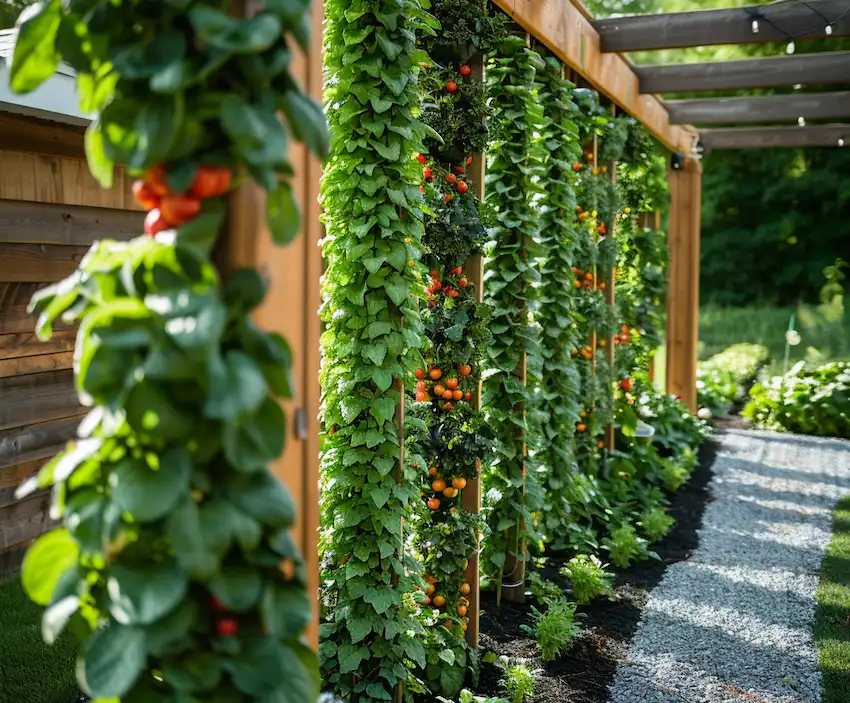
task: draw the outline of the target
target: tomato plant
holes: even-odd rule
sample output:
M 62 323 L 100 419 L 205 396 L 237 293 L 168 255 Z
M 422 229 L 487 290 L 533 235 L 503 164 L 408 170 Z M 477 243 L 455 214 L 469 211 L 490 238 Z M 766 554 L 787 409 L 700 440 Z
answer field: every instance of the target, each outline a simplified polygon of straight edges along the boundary
M 79 323 L 75 357 L 76 386 L 82 403 L 93 408 L 79 427 L 78 438 L 20 489 L 21 496 L 38 488 L 52 488 L 52 512 L 65 526 L 41 537 L 26 555 L 22 579 L 32 599 L 46 607 L 42 629 L 50 642 L 67 626 L 84 642 L 78 674 L 83 689 L 94 698 L 131 701 L 316 699 L 319 691 L 316 655 L 300 640 L 311 611 L 302 564 L 289 532 L 296 515 L 291 497 L 267 467 L 283 450 L 287 422 L 277 398 L 290 398 L 290 348 L 280 336 L 255 328 L 250 313 L 265 298 L 265 283 L 254 269 L 220 272 L 210 259 L 228 210 L 225 196 L 232 182 L 253 179 L 268 192 L 267 224 L 278 243 L 290 240 L 300 227 L 289 178 L 287 135 L 277 111 L 286 114 L 290 132 L 322 156 L 328 145 L 322 110 L 303 94 L 287 69 L 293 44 L 307 45 L 306 3 L 259 2 L 252 17 L 229 16 L 215 3 L 49 2 L 30 7 L 21 17 L 11 74 L 14 89 L 34 90 L 65 60 L 76 70 L 81 108 L 96 115 L 85 136 L 89 167 L 104 186 L 110 186 L 116 164 L 139 178 L 133 190 L 142 207 L 150 208 L 145 235 L 128 242 L 97 241 L 74 274 L 34 296 L 39 337 L 47 338 L 56 319 Z

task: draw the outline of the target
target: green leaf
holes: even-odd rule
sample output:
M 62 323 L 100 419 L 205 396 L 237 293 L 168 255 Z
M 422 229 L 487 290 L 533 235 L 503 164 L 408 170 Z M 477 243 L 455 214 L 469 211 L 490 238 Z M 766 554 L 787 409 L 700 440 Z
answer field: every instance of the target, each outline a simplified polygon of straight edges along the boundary
M 311 602 L 300 585 L 293 584 L 289 586 L 271 586 L 266 589 L 260 608 L 264 622 L 270 633 L 281 640 L 298 639 L 311 619 Z
M 219 554 L 225 554 L 234 542 L 238 543 L 244 551 L 248 551 L 256 549 L 260 542 L 262 535 L 261 525 L 238 509 L 228 501 L 218 500 L 210 502 L 205 502 L 200 511 L 200 518 L 204 541 L 210 549 Z
M 163 618 L 145 628 L 147 648 L 151 654 L 160 655 L 189 636 L 191 631 L 197 620 L 199 612 L 199 608 L 196 602 L 189 596 L 183 600 Z
M 407 298 L 409 294 L 409 284 L 400 274 L 396 273 L 385 282 L 384 288 L 388 295 L 395 305 L 401 305 Z
M 61 58 L 55 47 L 55 43 L 62 19 L 62 4 L 60 0 L 50 0 L 49 2 L 36 4 L 26 9 L 18 19 L 18 33 L 14 43 L 14 53 L 9 80 L 12 90 L 18 93 L 26 93 L 35 89 L 55 73 Z
M 22 584 L 25 591 L 32 601 L 41 606 L 46 606 L 50 603 L 53 592 L 62 574 L 75 565 L 79 555 L 79 546 L 66 529 L 60 528 L 40 536 L 28 551 L 24 559 L 22 569 Z
M 317 656 L 313 650 L 298 641 L 289 644 L 287 648 L 293 655 L 286 654 L 284 658 L 288 667 L 286 674 L 286 681 L 273 692 L 263 697 L 260 703 L 299 703 L 316 700 L 319 695 L 321 682 L 320 680 Z
M 175 440 L 183 438 L 192 433 L 196 428 L 196 423 L 192 415 L 177 407 L 163 392 L 158 385 L 148 382 L 141 382 L 131 391 L 126 404 L 127 422 L 134 431 L 154 436 L 164 440 Z
M 223 440 L 226 457 L 234 467 L 245 472 L 261 471 L 283 451 L 286 430 L 284 413 L 278 402 L 267 397 L 256 413 L 239 423 L 231 422 L 224 425 Z
M 361 352 L 362 356 L 372 362 L 376 366 L 382 366 L 387 354 L 387 346 L 382 343 L 378 342 L 364 346 Z
M 262 472 L 257 474 L 243 475 L 237 476 L 227 484 L 227 495 L 231 502 L 245 513 L 267 525 L 280 528 L 293 526 L 295 519 L 295 505 L 289 493 L 280 480 L 267 472 Z
M 230 350 L 223 359 L 217 355 L 210 355 L 208 365 L 209 391 L 203 407 L 205 416 L 213 419 L 230 420 L 256 411 L 267 397 L 265 378 L 256 362 L 250 357 L 240 351 Z
M 173 547 L 176 558 L 179 564 L 186 572 L 190 578 L 198 580 L 206 580 L 214 574 L 218 567 L 218 560 L 205 541 L 200 514 L 197 504 L 191 497 L 187 497 L 178 508 L 169 515 L 166 523 L 165 532 Z
M 226 607 L 234 611 L 245 611 L 257 604 L 262 594 L 263 588 L 263 580 L 260 570 L 249 567 L 225 566 L 209 583 L 209 589 Z
M 393 419 L 395 415 L 395 411 L 397 400 L 392 397 L 382 397 L 374 400 L 370 409 L 370 413 L 378 422 L 381 426 L 385 421 Z
M 301 225 L 301 218 L 299 206 L 295 200 L 294 193 L 290 185 L 286 183 L 280 183 L 277 188 L 268 193 L 267 210 L 267 223 L 272 234 L 273 239 L 276 244 L 282 246 L 291 242 L 299 233 Z
M 194 652 L 178 659 L 172 658 L 163 665 L 162 670 L 164 681 L 176 690 L 191 693 L 212 690 L 218 686 L 222 676 L 220 656 L 214 652 Z
M 87 161 L 92 174 L 104 189 L 112 188 L 115 163 L 106 155 L 100 121 L 96 120 L 90 124 L 85 133 L 84 144 Z
M 296 139 L 305 143 L 312 152 L 322 159 L 326 159 L 329 153 L 330 144 L 325 115 L 320 106 L 308 96 L 298 91 L 290 89 L 284 93 L 281 102 L 288 124 Z
M 42 617 L 42 634 L 45 642 L 49 645 L 54 644 L 57 638 L 73 614 L 77 612 L 80 600 L 78 596 L 68 596 L 56 602 L 46 609 Z
M 378 587 L 367 590 L 363 597 L 364 601 L 372 605 L 375 610 L 378 614 L 384 614 L 398 599 L 393 588 L 389 586 L 385 587 Z
M 107 589 L 110 597 L 109 610 L 116 621 L 123 625 L 149 624 L 155 622 L 175 606 L 186 594 L 188 586 L 187 574 L 174 562 L 148 563 L 143 566 L 134 566 L 119 564 L 113 566 L 107 584 Z
M 373 501 L 378 509 L 382 509 L 389 499 L 390 495 L 390 488 L 379 484 L 371 487 L 368 492 Z
M 224 663 L 238 689 L 252 696 L 261 696 L 271 693 L 286 679 L 288 680 L 291 672 L 297 680 L 304 670 L 304 666 L 294 651 L 272 638 L 264 638 L 248 643 L 239 654 Z
M 242 152 L 246 161 L 256 167 L 280 165 L 286 162 L 287 142 L 285 130 L 273 111 L 267 110 L 255 105 L 250 104 L 234 93 L 229 93 L 220 103 L 220 119 L 225 132 L 231 137 Z
M 153 470 L 142 460 L 126 456 L 109 475 L 113 490 L 112 497 L 121 508 L 131 514 L 135 520 L 142 523 L 155 521 L 167 515 L 188 493 L 193 463 L 189 453 L 184 447 L 175 447 L 166 451 L 157 470 Z
M 238 19 L 207 5 L 196 5 L 189 12 L 189 19 L 201 39 L 218 48 L 238 53 L 259 53 L 271 47 L 281 36 L 283 29 L 279 19 L 271 13 L 262 12 L 248 19 Z
M 83 671 L 86 685 L 94 698 L 122 698 L 130 691 L 138 678 L 146 662 L 146 644 L 144 631 L 134 627 L 126 627 L 111 621 L 106 627 L 97 629 L 87 643 L 83 656 L 84 660 Z

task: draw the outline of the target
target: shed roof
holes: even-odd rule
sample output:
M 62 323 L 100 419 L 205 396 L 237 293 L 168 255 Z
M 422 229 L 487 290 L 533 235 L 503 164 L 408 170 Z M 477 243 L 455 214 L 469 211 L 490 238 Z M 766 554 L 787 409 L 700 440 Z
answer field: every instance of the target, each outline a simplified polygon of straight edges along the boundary
M 64 63 L 60 64 L 56 73 L 38 88 L 30 93 L 22 95 L 14 93 L 9 86 L 9 74 L 17 33 L 16 29 L 0 30 L 0 112 L 10 113 L 63 123 L 77 125 L 87 125 L 91 120 L 79 109 L 76 91 L 76 74 L 70 66 Z

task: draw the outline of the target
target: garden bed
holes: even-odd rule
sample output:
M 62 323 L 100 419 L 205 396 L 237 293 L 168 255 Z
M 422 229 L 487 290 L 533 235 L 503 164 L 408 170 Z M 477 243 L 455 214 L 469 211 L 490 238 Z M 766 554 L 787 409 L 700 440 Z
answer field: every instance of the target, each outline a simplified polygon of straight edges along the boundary
M 520 626 L 531 623 L 531 604 L 504 603 L 497 611 L 494 596 L 489 593 L 482 594 L 480 653 L 483 658 L 488 652 L 529 661 L 536 670 L 534 703 L 608 703 L 608 689 L 618 664 L 624 660 L 650 591 L 659 583 L 668 565 L 688 559 L 698 542 L 697 533 L 705 506 L 712 499 L 708 489 L 717 446 L 709 441 L 701 447 L 698 465 L 688 483 L 672 497 L 669 514 L 677 520 L 676 525 L 664 539 L 652 546 L 661 558 L 637 564 L 618 574 L 614 589 L 616 601 L 599 600 L 580 609 L 584 631 L 567 654 L 552 662 L 541 663 L 537 641 Z M 505 694 L 500 684 L 502 673 L 498 665 L 483 663 L 479 691 L 488 695 Z M 567 560 L 553 556 L 541 575 L 566 586 L 558 572 Z

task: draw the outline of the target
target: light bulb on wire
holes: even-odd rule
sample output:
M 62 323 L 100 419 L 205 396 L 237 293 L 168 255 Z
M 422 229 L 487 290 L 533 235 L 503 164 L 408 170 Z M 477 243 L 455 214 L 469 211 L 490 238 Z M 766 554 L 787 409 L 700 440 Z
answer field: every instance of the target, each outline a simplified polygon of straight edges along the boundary
M 838 140 L 838 146 L 840 147 L 844 147 L 845 142 L 843 138 L 840 137 Z
M 833 28 L 831 24 L 828 24 L 825 28 L 825 34 L 830 37 L 833 33 Z
M 752 23 L 752 31 L 754 34 L 759 32 L 759 28 L 760 29 L 758 20 L 753 20 Z
M 798 116 L 798 126 L 803 127 L 805 126 L 806 122 L 804 117 L 800 116 L 799 118 Z
M 794 54 L 795 50 L 795 43 L 792 39 L 786 47 L 786 54 L 790 55 Z

